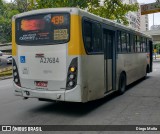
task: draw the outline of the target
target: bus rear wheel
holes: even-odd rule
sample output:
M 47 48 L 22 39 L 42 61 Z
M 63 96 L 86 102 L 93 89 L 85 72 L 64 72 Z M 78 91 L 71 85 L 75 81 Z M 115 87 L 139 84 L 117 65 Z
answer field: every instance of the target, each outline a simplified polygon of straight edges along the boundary
M 123 73 L 121 73 L 119 79 L 118 91 L 118 95 L 119 93 L 120 95 L 124 93 L 126 89 L 126 75 Z

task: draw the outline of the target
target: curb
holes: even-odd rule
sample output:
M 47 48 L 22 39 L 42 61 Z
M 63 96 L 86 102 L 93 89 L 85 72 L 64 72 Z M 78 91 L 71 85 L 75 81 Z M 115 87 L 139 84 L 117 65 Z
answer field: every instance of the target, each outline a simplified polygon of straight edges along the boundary
M 8 76 L 4 77 L 0 77 L 0 80 L 10 79 L 14 77 L 11 76 Z
M 153 62 L 160 62 L 160 58 L 155 58 L 157 59 L 153 58 Z
M 157 60 L 153 60 L 153 62 L 160 62 L 160 59 L 155 59 Z
M 0 68 L 0 72 L 4 72 L 12 70 L 12 66 L 8 66 L 10 67 Z

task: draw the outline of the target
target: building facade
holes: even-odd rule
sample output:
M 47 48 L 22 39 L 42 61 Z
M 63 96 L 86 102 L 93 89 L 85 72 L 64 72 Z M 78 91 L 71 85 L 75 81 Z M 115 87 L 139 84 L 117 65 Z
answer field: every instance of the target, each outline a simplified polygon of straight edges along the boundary
M 140 20 L 140 30 L 143 31 L 148 31 L 149 29 L 149 22 L 148 15 L 141 15 Z
M 136 12 L 129 12 L 126 16 L 128 20 L 129 24 L 129 27 L 131 27 L 139 31 L 140 31 L 140 11 Z M 133 4 L 137 3 L 137 0 L 122 0 L 123 3 L 129 4 Z
M 139 31 L 147 31 L 149 30 L 149 26 L 148 15 L 141 15 L 140 3 L 139 6 L 139 10 L 136 12 L 129 12 L 126 16 L 128 19 L 129 23 L 129 27 L 131 27 Z M 130 4 L 138 3 L 137 0 L 122 0 L 123 3 Z

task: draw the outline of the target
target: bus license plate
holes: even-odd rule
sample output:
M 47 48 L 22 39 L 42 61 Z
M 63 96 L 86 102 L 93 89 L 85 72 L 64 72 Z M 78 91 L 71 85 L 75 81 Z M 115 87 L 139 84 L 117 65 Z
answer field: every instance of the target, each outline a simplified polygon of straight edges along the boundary
M 47 81 L 36 81 L 35 84 L 37 87 L 47 87 L 48 83 Z

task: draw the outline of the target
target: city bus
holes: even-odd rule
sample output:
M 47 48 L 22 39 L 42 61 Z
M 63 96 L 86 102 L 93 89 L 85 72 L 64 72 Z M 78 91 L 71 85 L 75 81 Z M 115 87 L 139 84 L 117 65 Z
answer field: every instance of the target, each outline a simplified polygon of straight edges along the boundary
M 145 78 L 148 73 L 152 72 L 152 39 L 148 36 L 142 33 L 108 19 L 102 18 L 77 8 L 50 8 L 48 9 L 42 9 L 26 12 L 13 16 L 12 21 L 12 40 L 13 72 L 14 95 L 21 96 L 25 99 L 32 98 L 36 98 L 42 101 L 46 101 L 51 100 L 55 101 L 78 102 L 84 103 L 90 101 L 102 98 L 114 92 L 117 92 L 122 95 L 126 91 L 126 86 L 142 78 Z

